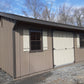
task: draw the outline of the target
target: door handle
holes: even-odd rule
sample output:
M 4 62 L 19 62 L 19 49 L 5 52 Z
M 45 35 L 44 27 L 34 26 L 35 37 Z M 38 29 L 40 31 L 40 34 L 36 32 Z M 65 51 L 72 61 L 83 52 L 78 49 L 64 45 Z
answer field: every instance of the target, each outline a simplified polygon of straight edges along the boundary
M 54 47 L 53 50 L 56 50 Z

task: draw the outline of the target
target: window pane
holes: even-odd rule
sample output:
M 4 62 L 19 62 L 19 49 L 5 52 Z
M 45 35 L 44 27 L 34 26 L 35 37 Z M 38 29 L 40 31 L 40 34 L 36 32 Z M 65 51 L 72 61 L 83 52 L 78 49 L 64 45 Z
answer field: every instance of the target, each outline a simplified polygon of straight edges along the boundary
M 40 50 L 41 49 L 41 45 L 40 47 L 41 43 L 40 41 L 31 41 L 31 50 Z
M 35 40 L 35 33 L 33 32 L 31 32 L 31 40 Z
M 84 42 L 81 42 L 80 45 L 81 49 L 82 48 L 84 47 Z
M 82 41 L 84 41 L 84 37 L 83 37 L 79 39 Z
M 84 34 L 80 34 L 80 47 L 83 48 L 84 48 Z
M 40 40 L 41 33 L 39 32 L 31 32 L 31 40 Z
M 30 40 L 31 44 L 30 42 L 31 46 L 31 50 L 41 50 L 41 31 L 37 30 L 39 31 L 35 30 L 37 31 L 33 30 L 35 31 L 31 30 L 30 33 L 30 38 L 31 42 Z
M 36 38 L 36 40 L 40 40 L 40 36 L 42 36 L 40 34 L 42 33 L 38 32 Z

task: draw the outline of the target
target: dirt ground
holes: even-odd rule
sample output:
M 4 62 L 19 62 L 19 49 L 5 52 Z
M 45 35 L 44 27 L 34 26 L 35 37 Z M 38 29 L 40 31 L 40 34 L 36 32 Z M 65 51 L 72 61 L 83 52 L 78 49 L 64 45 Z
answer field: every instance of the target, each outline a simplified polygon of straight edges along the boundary
M 46 73 L 45 73 L 31 77 L 22 79 L 16 81 L 12 81 L 14 80 L 7 74 L 1 70 L 0 71 L 0 84 L 84 84 L 84 62 L 79 62 L 81 63 L 78 63 L 67 66 L 59 68 L 55 68 L 55 69 Z

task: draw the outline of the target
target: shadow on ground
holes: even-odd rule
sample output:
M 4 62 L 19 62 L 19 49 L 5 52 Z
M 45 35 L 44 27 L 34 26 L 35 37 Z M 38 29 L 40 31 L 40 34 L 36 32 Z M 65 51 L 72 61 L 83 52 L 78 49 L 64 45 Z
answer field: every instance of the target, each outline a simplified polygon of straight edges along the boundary
M 8 84 L 38 84 L 44 82 L 45 79 L 46 81 L 46 78 L 50 77 L 52 74 L 52 72 L 49 72 L 45 73 L 35 76 L 22 79 L 15 81 L 14 81 Z

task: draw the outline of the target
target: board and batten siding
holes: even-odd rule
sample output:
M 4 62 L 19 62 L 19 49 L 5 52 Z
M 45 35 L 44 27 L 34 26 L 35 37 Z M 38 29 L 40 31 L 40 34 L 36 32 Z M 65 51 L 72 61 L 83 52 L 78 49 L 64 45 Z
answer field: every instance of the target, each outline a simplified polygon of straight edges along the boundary
M 80 37 L 79 33 L 77 33 L 75 39 L 74 37 L 75 45 L 75 62 L 77 62 L 84 61 L 84 48 L 80 48 Z
M 28 28 L 30 28 L 30 26 L 28 25 L 25 26 L 25 28 L 24 27 L 23 25 L 18 25 L 16 29 L 17 29 L 16 36 L 15 34 L 16 40 L 16 77 L 24 76 L 30 74 L 34 74 L 36 72 L 42 72 L 46 70 L 51 69 L 53 68 L 52 55 L 52 44 L 51 46 L 52 42 L 52 37 L 51 30 L 47 30 L 47 32 L 44 32 L 42 35 L 43 43 L 41 43 L 45 45 L 43 46 L 43 51 L 39 52 L 38 51 L 36 52 L 30 52 L 30 43 L 27 41 L 30 41 L 29 37 L 30 38 L 28 33 L 26 32 L 29 32 Z M 34 26 L 34 29 L 37 28 L 36 25 L 32 25 L 33 28 Z M 28 30 L 25 30 L 23 29 L 27 29 Z M 24 25 L 26 24 L 24 23 L 23 23 Z M 26 44 L 27 46 L 24 45 Z M 48 31 L 48 35 L 47 33 Z M 26 51 L 25 49 L 26 47 Z
M 14 76 L 13 73 L 14 75 L 13 71 L 14 67 L 13 66 L 13 60 L 14 62 L 13 57 L 13 30 L 15 23 L 14 22 L 9 20 L 5 18 L 2 18 L 2 21 L 3 23 L 0 28 L 0 48 L 1 46 L 0 51 L 0 68 L 3 68 L 1 69 L 5 71 L 12 76 Z

